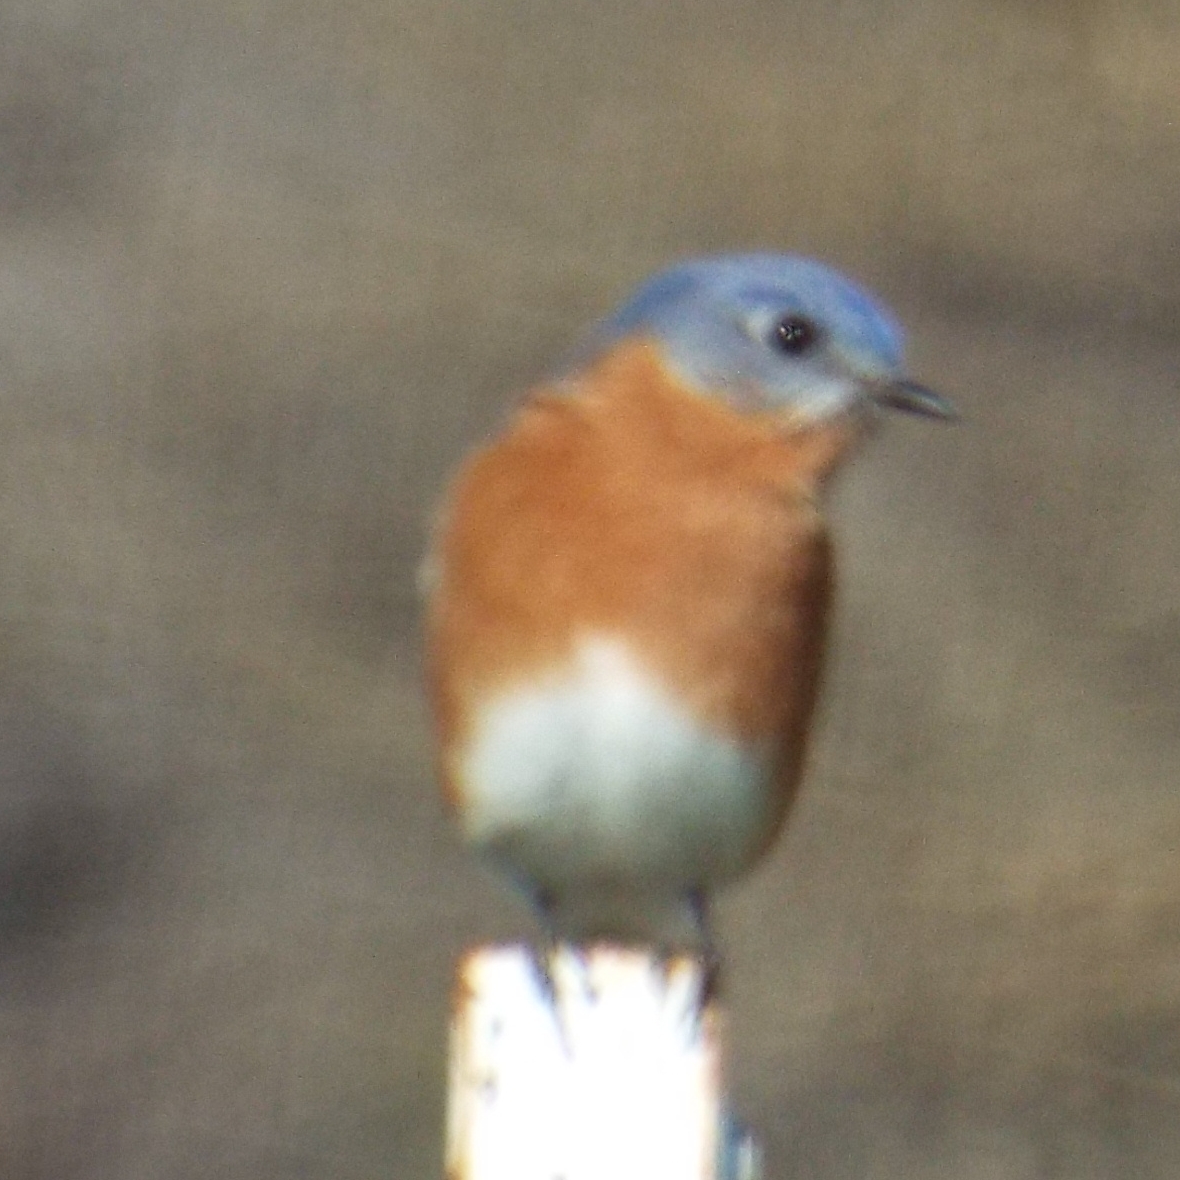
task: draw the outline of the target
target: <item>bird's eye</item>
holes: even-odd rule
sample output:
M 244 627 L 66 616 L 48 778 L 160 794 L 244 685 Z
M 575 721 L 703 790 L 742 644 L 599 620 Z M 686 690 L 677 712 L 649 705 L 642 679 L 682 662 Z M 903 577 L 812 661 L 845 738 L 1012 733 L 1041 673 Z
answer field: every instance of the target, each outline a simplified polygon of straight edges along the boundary
M 813 322 L 807 318 L 796 314 L 791 314 L 784 317 L 775 324 L 772 334 L 771 341 L 777 350 L 787 355 L 797 356 L 811 349 L 819 339 L 819 330 Z

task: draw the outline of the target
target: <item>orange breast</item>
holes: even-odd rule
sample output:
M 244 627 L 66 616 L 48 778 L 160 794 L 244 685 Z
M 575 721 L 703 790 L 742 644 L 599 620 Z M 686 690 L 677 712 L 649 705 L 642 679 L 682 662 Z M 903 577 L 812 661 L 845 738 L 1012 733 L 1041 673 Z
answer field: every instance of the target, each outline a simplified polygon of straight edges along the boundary
M 770 741 L 780 750 L 783 812 L 794 791 L 818 686 L 832 583 L 830 540 L 814 499 L 818 483 L 855 439 L 853 423 L 794 431 L 769 414 L 744 414 L 679 386 L 664 370 L 653 347 L 639 342 L 615 351 L 566 392 L 538 391 L 505 435 L 469 459 L 454 484 L 440 522 L 432 560 L 439 574 L 430 607 L 428 668 L 441 752 L 444 787 L 453 803 L 461 803 L 449 761 L 462 746 L 477 703 L 564 665 L 578 640 L 590 633 L 621 636 L 691 715 L 723 736 Z

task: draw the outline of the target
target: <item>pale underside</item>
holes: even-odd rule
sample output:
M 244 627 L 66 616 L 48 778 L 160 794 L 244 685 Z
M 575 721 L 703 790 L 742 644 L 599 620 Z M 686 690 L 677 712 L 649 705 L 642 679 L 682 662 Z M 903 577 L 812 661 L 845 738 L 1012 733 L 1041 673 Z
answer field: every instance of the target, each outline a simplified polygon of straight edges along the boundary
M 558 927 L 582 933 L 656 930 L 673 941 L 690 936 L 695 922 L 687 907 L 690 896 L 742 874 L 762 850 L 775 808 L 774 756 L 769 743 L 739 743 L 713 732 L 678 708 L 659 680 L 637 661 L 622 640 L 592 633 L 577 643 L 568 663 L 537 682 L 504 691 L 479 708 L 468 743 L 459 761 L 465 834 L 545 899 Z

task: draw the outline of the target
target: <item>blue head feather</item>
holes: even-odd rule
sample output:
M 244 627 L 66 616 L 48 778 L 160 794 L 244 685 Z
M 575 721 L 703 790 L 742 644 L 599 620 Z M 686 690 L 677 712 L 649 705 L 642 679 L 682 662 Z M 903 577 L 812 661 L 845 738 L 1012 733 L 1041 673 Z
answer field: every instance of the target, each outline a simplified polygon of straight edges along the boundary
M 894 398 L 882 397 L 885 403 L 942 416 L 949 406 L 935 406 L 934 394 L 923 405 L 907 404 L 901 391 L 921 389 L 904 379 L 902 331 L 891 315 L 866 291 L 828 266 L 796 256 L 757 253 L 700 258 L 679 264 L 654 276 L 593 330 L 576 355 L 579 366 L 629 338 L 648 338 L 660 348 L 663 360 L 677 378 L 694 389 L 740 402 L 795 411 L 806 418 L 821 418 L 846 411 L 873 398 L 878 390 L 893 390 Z M 805 335 L 804 347 L 784 347 L 783 324 L 792 324 Z

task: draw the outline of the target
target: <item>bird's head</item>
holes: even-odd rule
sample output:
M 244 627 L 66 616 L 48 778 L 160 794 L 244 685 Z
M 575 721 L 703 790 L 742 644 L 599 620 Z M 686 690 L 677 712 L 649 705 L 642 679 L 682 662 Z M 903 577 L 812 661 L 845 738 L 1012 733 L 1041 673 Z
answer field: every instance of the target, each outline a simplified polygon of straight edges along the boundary
M 581 362 L 604 353 L 626 338 L 647 338 L 655 343 L 673 376 L 697 391 L 723 398 L 736 406 L 781 412 L 803 426 L 880 406 L 947 420 L 956 413 L 947 399 L 906 376 L 901 330 L 891 315 L 868 293 L 829 267 L 800 257 L 763 253 L 708 257 L 679 264 L 652 277 L 592 332 L 577 356 Z

